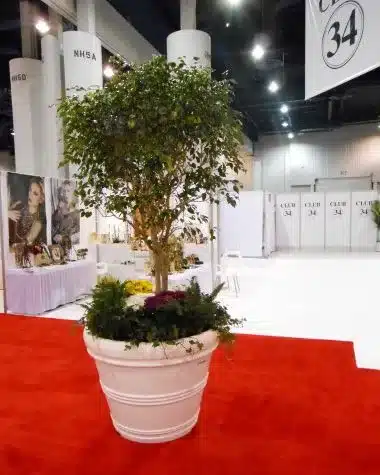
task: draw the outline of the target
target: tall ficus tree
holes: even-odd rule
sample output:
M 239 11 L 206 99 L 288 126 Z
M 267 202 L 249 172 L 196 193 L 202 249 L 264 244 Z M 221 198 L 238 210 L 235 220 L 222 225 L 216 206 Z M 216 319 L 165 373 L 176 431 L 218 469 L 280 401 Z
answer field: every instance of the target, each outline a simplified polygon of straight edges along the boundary
M 152 253 L 155 269 L 156 292 L 167 289 L 169 266 L 168 258 L 169 240 L 173 234 L 194 235 L 198 230 L 199 223 L 206 223 L 208 218 L 198 211 L 197 203 L 201 201 L 217 202 L 218 195 L 235 207 L 240 184 L 230 176 L 244 169 L 238 154 L 242 136 L 241 122 L 238 115 L 232 108 L 232 86 L 227 79 L 219 81 L 212 78 L 210 70 L 186 66 L 184 62 L 173 63 L 160 56 L 124 72 L 119 61 L 114 61 L 120 69 L 104 88 L 88 92 L 83 99 L 76 97 L 62 99 L 58 109 L 64 125 L 65 156 L 62 165 L 74 164 L 76 168 L 77 191 L 85 208 L 81 213 L 86 216 L 89 209 L 103 209 L 106 213 L 117 215 L 134 227 L 135 236 L 143 241 Z

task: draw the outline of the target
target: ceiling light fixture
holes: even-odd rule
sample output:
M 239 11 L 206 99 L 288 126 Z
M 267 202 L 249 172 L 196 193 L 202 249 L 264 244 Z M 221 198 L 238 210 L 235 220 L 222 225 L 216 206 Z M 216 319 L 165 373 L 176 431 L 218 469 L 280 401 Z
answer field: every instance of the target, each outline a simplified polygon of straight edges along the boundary
M 227 21 L 225 25 L 227 29 L 228 28 L 230 27 L 230 23 L 228 22 Z
M 290 125 L 289 124 L 287 121 L 283 121 L 281 125 L 282 125 L 283 128 L 286 128 Z
M 289 107 L 285 104 L 283 104 L 280 109 L 280 112 L 283 114 L 287 114 L 289 111 Z
M 265 53 L 265 49 L 260 44 L 256 44 L 258 45 L 255 45 L 251 53 L 253 58 L 258 61 L 262 59 L 264 57 Z
M 279 84 L 275 81 L 271 81 L 268 86 L 268 88 L 269 92 L 273 93 L 277 93 L 280 88 Z
M 241 2 L 241 0 L 228 0 L 228 2 L 230 5 L 230 6 L 234 7 L 239 5 Z
M 108 79 L 112 78 L 113 77 L 115 73 L 112 67 L 108 65 L 104 68 L 103 72 L 104 76 Z
M 9 133 L 13 136 L 15 135 L 15 132 L 13 130 Z
M 50 30 L 50 26 L 47 22 L 47 21 L 41 18 L 37 20 L 35 24 L 35 27 L 39 33 L 43 35 L 49 32 Z
M 294 139 L 295 136 L 293 132 L 291 132 L 288 134 L 288 138 L 291 140 Z

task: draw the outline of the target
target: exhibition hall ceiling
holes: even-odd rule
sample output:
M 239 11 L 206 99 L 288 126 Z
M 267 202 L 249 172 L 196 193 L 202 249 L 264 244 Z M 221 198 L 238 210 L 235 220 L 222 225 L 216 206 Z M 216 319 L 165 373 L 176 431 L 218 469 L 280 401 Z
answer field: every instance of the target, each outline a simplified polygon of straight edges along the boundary
M 305 55 L 305 0 L 204 0 L 197 0 L 197 27 L 209 33 L 212 38 L 212 65 L 218 75 L 227 69 L 236 84 L 236 107 L 243 112 L 248 133 L 253 140 L 262 134 L 275 133 L 288 133 L 289 129 L 283 128 L 284 116 L 278 112 L 280 107 L 284 102 L 290 107 L 290 113 L 286 120 L 295 132 L 309 131 L 339 127 L 347 123 L 375 121 L 379 118 L 380 90 L 380 70 L 375 71 L 347 84 L 308 101 L 304 101 Z M 166 45 L 166 36 L 179 28 L 180 18 L 180 0 L 140 0 L 135 2 L 120 0 L 110 0 L 111 4 L 133 24 L 160 52 L 165 53 Z M 251 52 L 255 44 L 262 44 L 267 52 L 263 60 L 254 62 Z M 267 88 L 270 80 L 277 80 L 282 88 L 275 94 L 269 93 Z M 233 8 L 230 3 L 236 4 Z
M 313 99 L 304 102 L 305 51 L 305 0 L 208 0 L 198 0 L 197 15 L 198 28 L 208 32 L 212 38 L 212 63 L 217 76 L 228 70 L 236 88 L 235 106 L 243 113 L 247 133 L 254 141 L 262 134 L 287 133 L 290 128 L 296 133 L 339 127 L 348 123 L 368 122 L 380 120 L 380 73 L 379 69 Z M 166 53 L 166 36 L 180 27 L 180 0 L 108 0 L 128 21 L 162 53 Z M 1 0 L 0 5 L 0 91 L 9 87 L 9 60 L 21 55 L 20 21 L 17 0 Z M 4 133 L 7 141 L 12 138 L 4 132 L 8 127 L 11 113 L 9 98 L 3 91 L 0 95 L 0 149 L 4 148 Z M 264 46 L 266 53 L 262 60 L 256 62 L 252 56 L 252 49 L 257 43 Z M 268 92 L 268 85 L 274 79 L 281 87 L 276 94 Z M 278 111 L 283 103 L 289 105 L 289 114 L 285 116 Z M 283 121 L 288 122 L 288 129 L 282 126 Z M 39 0 L 35 3 L 41 5 Z

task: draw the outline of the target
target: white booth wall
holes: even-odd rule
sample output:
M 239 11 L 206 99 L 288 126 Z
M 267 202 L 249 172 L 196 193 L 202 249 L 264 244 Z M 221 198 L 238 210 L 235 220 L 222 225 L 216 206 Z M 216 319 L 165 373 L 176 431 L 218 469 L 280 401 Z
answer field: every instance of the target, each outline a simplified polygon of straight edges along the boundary
M 374 200 L 378 199 L 378 193 L 373 191 L 360 191 L 354 192 L 302 193 L 279 193 L 276 197 L 276 244 L 277 250 L 290 249 L 313 249 L 375 251 L 377 231 L 372 219 L 371 206 Z
M 263 191 L 241 191 L 236 207 L 232 207 L 225 202 L 221 202 L 219 214 L 219 248 L 221 254 L 231 250 L 236 250 L 241 252 L 242 256 L 247 257 L 263 257 L 264 243 L 264 231 L 265 195 Z M 268 235 L 268 244 L 270 249 L 271 238 Z M 269 233 L 271 228 L 268 226 Z

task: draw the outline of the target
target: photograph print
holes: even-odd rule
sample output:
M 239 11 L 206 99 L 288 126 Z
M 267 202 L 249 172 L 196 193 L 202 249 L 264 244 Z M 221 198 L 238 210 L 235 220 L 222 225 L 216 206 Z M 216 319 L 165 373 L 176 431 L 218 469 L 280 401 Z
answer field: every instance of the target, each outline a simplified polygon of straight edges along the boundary
M 37 243 L 46 243 L 46 219 L 45 196 L 45 189 L 44 180 L 42 177 L 19 174 L 15 173 L 8 173 L 7 177 L 8 193 L 8 213 L 9 235 L 9 243 L 10 247 L 16 244 L 23 243 L 29 245 Z
M 70 238 L 72 245 L 79 244 L 80 240 L 80 213 L 78 199 L 75 193 L 75 181 L 69 180 L 62 180 L 51 178 L 51 194 L 52 216 L 52 244 L 61 244 L 64 238 Z

